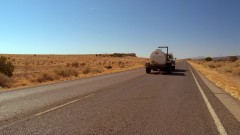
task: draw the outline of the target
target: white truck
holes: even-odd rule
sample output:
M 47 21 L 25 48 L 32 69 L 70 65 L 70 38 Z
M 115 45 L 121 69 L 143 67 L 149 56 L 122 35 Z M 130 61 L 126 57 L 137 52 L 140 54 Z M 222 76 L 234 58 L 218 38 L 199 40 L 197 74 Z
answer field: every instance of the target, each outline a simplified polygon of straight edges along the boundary
M 147 74 L 151 73 L 152 69 L 154 71 L 162 70 L 164 70 L 168 73 L 171 73 L 172 70 L 175 70 L 175 59 L 174 59 L 172 54 L 168 54 L 168 47 L 166 46 L 161 46 L 157 48 L 160 48 L 158 49 L 157 49 L 151 53 L 150 58 L 150 62 L 145 64 L 146 72 Z M 164 49 L 163 48 L 167 49 L 167 52 L 165 53 L 160 49 Z

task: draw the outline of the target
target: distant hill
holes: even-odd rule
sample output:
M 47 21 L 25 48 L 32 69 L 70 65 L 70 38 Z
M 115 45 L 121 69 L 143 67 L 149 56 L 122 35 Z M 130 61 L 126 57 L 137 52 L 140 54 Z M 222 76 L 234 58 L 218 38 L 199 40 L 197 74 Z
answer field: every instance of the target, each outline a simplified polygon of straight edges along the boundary
M 213 57 L 213 60 L 229 60 L 227 59 L 231 56 L 223 56 L 219 57 Z M 240 59 L 240 55 L 237 55 L 238 59 Z
M 206 57 L 202 56 L 196 56 L 198 57 L 193 57 L 190 59 L 200 59 L 198 60 L 203 59 Z
M 212 57 L 214 61 L 215 60 L 229 60 L 227 59 L 231 56 L 221 56 L 219 57 Z M 203 56 L 199 56 L 197 57 L 193 57 L 190 59 L 196 59 L 199 60 L 207 58 Z M 237 55 L 238 59 L 240 59 L 240 55 Z
M 135 53 L 115 53 L 111 54 L 97 54 L 96 56 L 110 57 L 127 57 L 125 56 L 137 57 Z

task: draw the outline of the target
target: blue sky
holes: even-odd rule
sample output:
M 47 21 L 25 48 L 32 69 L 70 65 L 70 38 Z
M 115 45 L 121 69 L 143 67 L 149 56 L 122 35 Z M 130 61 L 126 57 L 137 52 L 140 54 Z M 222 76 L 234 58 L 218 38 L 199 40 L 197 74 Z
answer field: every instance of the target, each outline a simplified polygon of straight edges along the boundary
M 158 45 L 165 45 L 169 46 L 170 51 L 174 53 L 177 58 L 184 58 L 202 56 L 215 56 L 236 55 L 240 54 L 240 0 L 0 0 L 0 53 L 17 54 L 94 54 L 98 53 L 133 52 L 142 57 L 148 57 L 152 50 L 156 49 Z

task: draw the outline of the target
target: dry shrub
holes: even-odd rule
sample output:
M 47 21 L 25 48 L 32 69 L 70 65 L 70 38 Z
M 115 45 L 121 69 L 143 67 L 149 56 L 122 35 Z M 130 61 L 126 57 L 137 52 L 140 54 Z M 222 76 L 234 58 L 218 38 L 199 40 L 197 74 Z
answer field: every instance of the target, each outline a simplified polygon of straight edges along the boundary
M 41 82 L 52 81 L 56 78 L 55 77 L 54 74 L 48 73 L 43 73 L 41 74 L 37 77 L 37 81 L 41 83 Z
M 9 87 L 10 84 L 12 80 L 11 78 L 1 73 L 0 74 L 0 86 L 3 87 Z
M 124 68 L 125 67 L 125 63 L 120 61 L 119 60 L 118 65 L 120 68 Z
M 83 75 L 84 74 L 88 74 L 91 70 L 92 69 L 88 66 L 85 66 L 82 70 Z
M 2 56 L 0 58 L 0 73 L 2 73 L 9 77 L 12 77 L 13 73 L 15 67 L 11 61 L 8 61 L 9 58 Z
M 108 65 L 110 66 L 105 66 L 104 68 L 108 69 L 112 69 L 112 66 Z
M 77 77 L 79 75 L 79 71 L 76 69 L 71 69 L 73 68 L 67 69 L 61 68 L 63 69 L 58 69 L 54 70 L 54 71 L 57 76 L 64 77 L 64 78 L 67 77 L 73 76 Z
M 230 64 L 232 65 L 230 66 L 235 67 L 239 67 L 240 64 L 239 61 L 237 61 Z
M 217 62 L 219 63 L 216 63 L 216 67 L 222 67 L 223 66 L 221 62 Z
M 72 76 L 78 77 L 79 73 L 79 70 L 75 69 L 68 69 L 68 71 L 71 77 Z
M 83 67 L 87 64 L 85 63 L 80 63 L 80 66 Z
M 120 65 L 118 66 L 121 68 L 125 68 L 125 64 L 123 63 Z
M 68 70 L 66 69 L 57 69 L 53 71 L 55 72 L 57 76 L 65 77 L 69 77 L 70 75 Z
M 79 63 L 77 62 L 72 62 L 71 66 L 75 68 L 78 68 L 79 67 Z
M 65 65 L 68 67 L 70 67 L 71 64 L 69 62 Z
M 26 86 L 31 83 L 29 80 L 24 77 L 22 78 L 20 78 L 17 82 L 16 84 L 22 86 Z
M 237 75 L 240 76 L 240 67 L 238 67 L 233 70 L 233 75 Z
M 211 68 L 216 68 L 216 67 L 215 63 L 208 63 L 208 67 Z
M 223 70 L 225 73 L 232 73 L 232 68 L 230 67 L 224 67 Z
M 102 73 L 104 71 L 100 68 L 93 68 L 95 69 L 91 69 L 90 72 L 93 73 Z
M 73 76 L 78 77 L 79 73 L 79 71 L 77 69 L 69 68 L 66 69 L 64 68 L 60 69 L 57 69 L 55 70 L 51 73 L 42 73 L 42 74 L 38 76 L 36 80 L 41 83 L 42 82 L 51 81 L 59 79 L 61 77 L 65 78 Z

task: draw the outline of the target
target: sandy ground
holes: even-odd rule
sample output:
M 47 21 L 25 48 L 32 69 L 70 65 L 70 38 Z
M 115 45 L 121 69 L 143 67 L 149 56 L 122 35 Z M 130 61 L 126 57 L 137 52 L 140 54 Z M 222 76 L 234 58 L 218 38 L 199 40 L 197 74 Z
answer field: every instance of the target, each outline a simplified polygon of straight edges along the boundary
M 239 100 L 240 100 L 240 62 L 239 60 L 235 62 L 223 61 L 211 61 L 209 62 L 197 60 L 190 60 L 192 61 L 188 61 L 192 66 L 207 78 L 211 81 L 217 86 L 221 88 L 235 98 Z
M 130 56 L 118 57 L 114 57 L 106 54 L 82 55 L 8 55 L 3 54 L 3 56 L 7 57 L 9 62 L 10 61 L 15 65 L 15 69 L 13 73 L 12 80 L 4 89 L 24 87 L 50 83 L 57 82 L 61 81 L 94 76 L 112 73 L 144 67 L 144 65 L 147 61 L 147 58 L 142 58 Z

